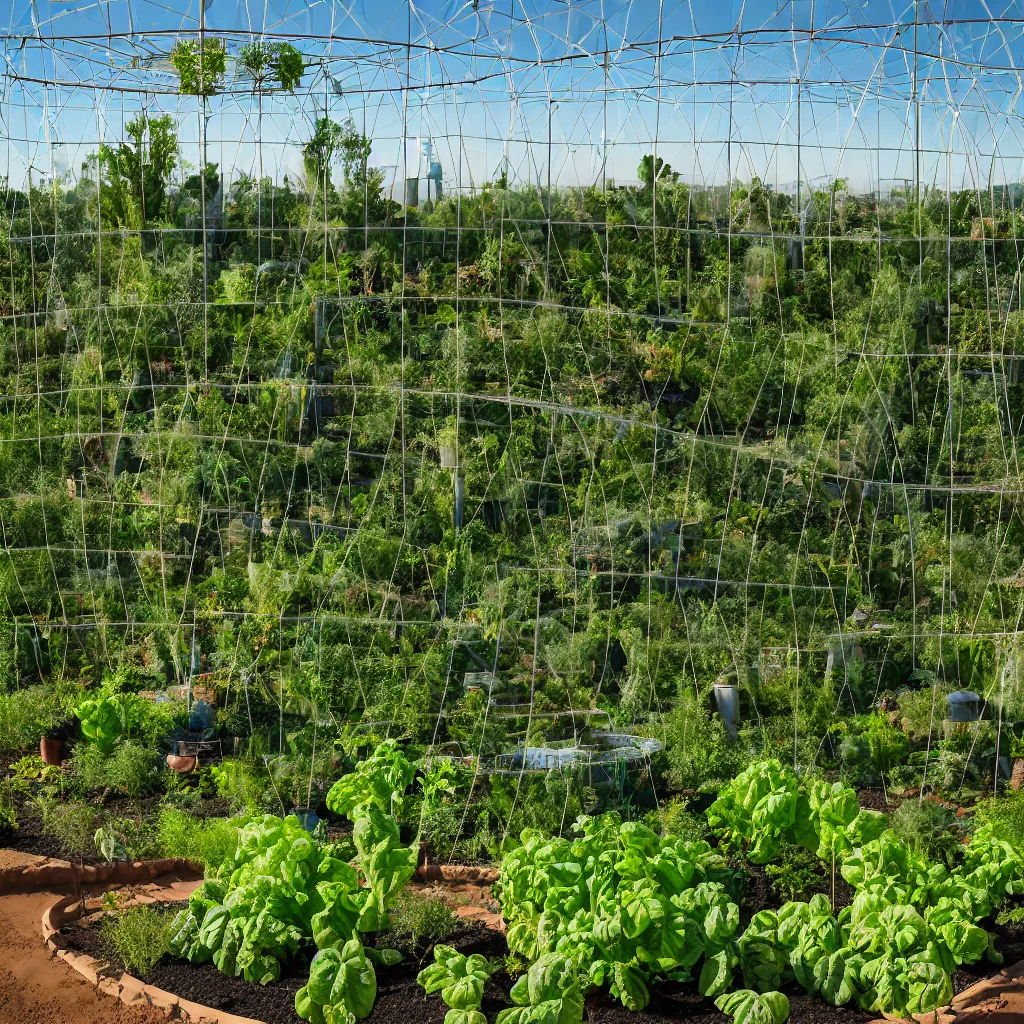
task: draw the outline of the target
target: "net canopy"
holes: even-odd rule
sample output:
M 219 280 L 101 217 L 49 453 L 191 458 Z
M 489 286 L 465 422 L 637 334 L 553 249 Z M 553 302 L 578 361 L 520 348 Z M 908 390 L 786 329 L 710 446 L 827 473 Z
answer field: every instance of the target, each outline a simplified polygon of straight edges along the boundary
M 437 750 L 492 758 L 581 736 L 589 726 L 644 732 L 700 757 L 694 715 L 711 707 L 713 682 L 737 686 L 745 739 L 812 763 L 841 720 L 897 692 L 908 719 L 930 734 L 948 716 L 944 694 L 969 689 L 999 720 L 1024 718 L 1019 658 L 1024 554 L 1018 439 L 1024 414 L 1021 283 L 1024 8 L 1019 2 L 473 0 L 322 2 L 12 0 L 1 27 L 0 424 L 0 683 L 129 674 L 147 686 L 210 686 L 245 722 L 282 740 L 305 721 L 407 737 Z

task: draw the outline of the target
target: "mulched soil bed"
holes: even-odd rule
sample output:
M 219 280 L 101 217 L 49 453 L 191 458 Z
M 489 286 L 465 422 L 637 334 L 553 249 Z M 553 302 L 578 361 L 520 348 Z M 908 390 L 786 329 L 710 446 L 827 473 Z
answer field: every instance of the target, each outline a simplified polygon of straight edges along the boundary
M 222 975 L 211 965 L 195 966 L 165 957 L 142 980 L 183 997 L 214 1008 L 276 1024 L 300 1024 L 294 1009 L 295 992 L 305 984 L 308 968 L 302 963 L 289 964 L 281 981 L 264 987 Z M 712 1000 L 701 997 L 691 985 L 664 983 L 655 988 L 650 1006 L 639 1014 L 627 1010 L 604 991 L 593 993 L 587 999 L 588 1024 L 666 1024 L 683 1020 L 699 1024 L 729 1024 L 731 1019 L 716 1009 Z M 443 1024 L 447 1009 L 438 996 L 426 997 L 416 982 L 417 973 L 433 958 L 429 950 L 420 950 L 420 956 L 409 955 L 394 968 L 377 968 L 378 997 L 369 1021 L 373 1024 Z M 851 1009 L 835 1009 L 793 986 L 788 992 L 794 1024 L 862 1024 L 876 1016 Z M 445 941 L 465 954 L 479 953 L 498 960 L 509 954 L 503 934 L 473 923 Z M 105 946 L 98 929 L 74 922 L 61 931 L 68 946 L 109 962 L 116 971 L 124 968 Z M 507 995 L 515 979 L 502 967 L 492 977 L 486 986 L 482 1009 L 490 1017 L 511 1004 Z
M 658 985 L 646 1010 L 640 1013 L 630 1012 L 604 990 L 589 995 L 587 999 L 587 1018 L 590 1024 L 673 1024 L 682 1020 L 696 1024 L 729 1024 L 734 1019 L 715 1008 L 713 1001 L 700 996 L 692 985 L 676 985 L 664 983 Z M 832 1007 L 820 999 L 809 996 L 800 988 L 786 988 L 791 1014 L 789 1020 L 795 1024 L 860 1024 L 877 1019 L 877 1015 L 853 1009 Z

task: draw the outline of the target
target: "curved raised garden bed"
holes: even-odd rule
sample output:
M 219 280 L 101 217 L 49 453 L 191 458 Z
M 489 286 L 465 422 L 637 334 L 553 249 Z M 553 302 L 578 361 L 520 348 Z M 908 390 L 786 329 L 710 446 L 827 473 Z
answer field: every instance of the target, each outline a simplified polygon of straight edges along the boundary
M 29 892 L 51 887 L 115 884 L 135 884 L 152 881 L 161 876 L 173 873 L 201 874 L 201 868 L 186 860 L 176 858 L 148 861 L 77 865 L 62 861 L 48 860 L 39 863 L 0 868 L 0 894 Z
M 68 895 L 59 899 L 42 914 L 42 931 L 47 947 L 100 991 L 130 1006 L 152 1006 L 192 1024 L 264 1024 L 260 1020 L 205 1006 L 144 982 L 123 971 L 111 976 L 108 966 L 85 953 L 66 948 L 60 932 L 62 926 L 81 917 L 83 904 L 78 896 Z M 189 862 L 167 860 L 86 867 L 85 871 L 67 864 L 47 864 L 0 869 L 0 892 L 24 891 L 28 887 L 40 888 L 72 884 L 77 873 L 86 884 L 143 884 L 171 872 L 188 873 L 200 878 Z M 1008 991 L 1024 1005 L 1024 961 L 972 985 L 956 995 L 951 1005 L 916 1017 L 917 1024 L 948 1024 L 956 1017 L 966 1020 L 981 1020 L 994 1003 L 1004 1005 Z M 468 868 L 433 865 L 416 873 L 421 880 L 486 883 L 498 874 L 492 869 Z M 590 1000 L 590 1010 L 602 1024 L 620 1024 L 621 1007 L 601 999 L 599 994 Z M 864 1020 L 867 1016 L 850 1010 L 837 1010 L 815 1000 L 819 1020 Z M 148 890 L 153 899 L 177 902 L 184 897 L 180 887 Z M 811 1006 L 794 1007 L 794 1020 L 807 1021 Z M 628 1014 L 628 1019 L 661 1019 L 654 1006 L 647 1014 Z M 666 1005 L 674 1017 L 676 1007 Z
M 166 1014 L 194 1024 L 263 1024 L 252 1018 L 242 1017 L 193 1002 L 141 981 L 127 973 L 121 971 L 116 977 L 105 974 L 105 965 L 87 954 L 76 952 L 65 948 L 60 933 L 60 927 L 82 915 L 82 905 L 78 896 L 70 895 L 61 898 L 45 911 L 42 918 L 42 929 L 44 940 L 48 948 L 100 991 L 130 1006 L 150 1006 L 163 1010 Z M 181 893 L 174 893 L 174 898 L 180 899 Z

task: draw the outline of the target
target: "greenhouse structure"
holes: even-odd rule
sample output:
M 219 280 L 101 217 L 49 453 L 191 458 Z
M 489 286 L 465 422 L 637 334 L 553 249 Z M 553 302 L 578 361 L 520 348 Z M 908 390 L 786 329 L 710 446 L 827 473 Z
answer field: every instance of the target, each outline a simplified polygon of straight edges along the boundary
M 195 1024 L 719 1024 L 1024 1023 L 1024 467 L 1024 13 L 1021 0 L 12 0 L 0 12 L 0 911 L 0 1024 L 154 1024 L 168 1013 Z

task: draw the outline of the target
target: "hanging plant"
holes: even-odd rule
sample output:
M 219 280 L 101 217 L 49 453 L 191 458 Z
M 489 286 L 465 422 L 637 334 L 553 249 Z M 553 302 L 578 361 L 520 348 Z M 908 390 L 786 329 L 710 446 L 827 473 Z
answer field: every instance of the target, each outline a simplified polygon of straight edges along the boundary
M 223 40 L 219 38 L 205 38 L 201 41 L 196 39 L 179 40 L 171 52 L 170 60 L 179 77 L 179 92 L 186 95 L 207 96 L 214 94 L 222 82 L 226 71 L 226 48 Z
M 247 45 L 240 50 L 238 60 L 241 67 L 252 76 L 257 90 L 264 89 L 269 81 L 276 81 L 282 89 L 292 93 L 300 82 L 305 70 L 305 64 L 301 53 L 293 46 L 287 43 L 269 44 L 258 42 Z

